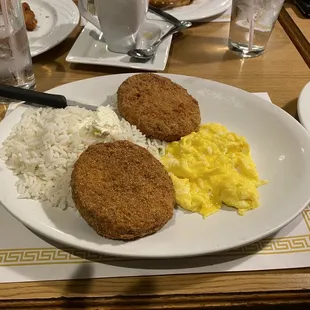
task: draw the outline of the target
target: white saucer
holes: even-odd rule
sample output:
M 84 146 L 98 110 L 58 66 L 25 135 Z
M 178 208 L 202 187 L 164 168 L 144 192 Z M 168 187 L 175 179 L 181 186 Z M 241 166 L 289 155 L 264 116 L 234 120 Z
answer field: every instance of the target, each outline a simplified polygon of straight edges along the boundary
M 298 112 L 299 119 L 303 126 L 309 131 L 310 131 L 310 81 L 303 89 L 299 97 L 298 102 L 297 108 Z
M 74 63 L 79 63 L 110 66 L 121 67 L 152 71 L 161 71 L 165 69 L 169 53 L 172 37 L 173 36 L 168 37 L 158 48 L 155 57 L 151 60 L 147 62 L 141 62 L 129 59 L 131 58 L 125 54 L 116 53 L 109 51 L 100 31 L 90 23 L 87 23 L 85 27 L 74 44 L 65 60 Z M 164 33 L 165 33 L 171 28 L 171 24 L 164 21 L 148 19 L 142 27 L 138 39 L 137 48 L 147 48 L 154 42 Z

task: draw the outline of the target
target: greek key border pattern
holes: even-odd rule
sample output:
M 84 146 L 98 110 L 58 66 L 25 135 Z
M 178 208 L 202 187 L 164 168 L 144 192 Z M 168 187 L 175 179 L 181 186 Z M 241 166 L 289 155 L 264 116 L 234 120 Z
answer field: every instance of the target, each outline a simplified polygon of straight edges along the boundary
M 132 261 L 132 258 L 124 258 L 102 255 L 72 248 L 65 248 L 61 249 L 55 248 L 21 248 L 19 249 L 4 249 L 0 250 L 0 266 L 20 266 L 43 265 L 68 264 L 83 263 L 96 262 L 107 263 L 110 261 Z M 231 251 L 226 252 L 213 255 L 211 256 L 237 256 L 242 255 L 257 254 L 261 255 L 266 254 L 282 254 L 287 253 L 310 252 L 310 206 L 308 206 L 303 213 L 304 220 L 309 230 L 309 234 L 290 237 L 276 238 L 267 238 Z
M 303 212 L 302 214 L 305 222 L 308 228 L 308 229 L 310 233 L 310 204 Z

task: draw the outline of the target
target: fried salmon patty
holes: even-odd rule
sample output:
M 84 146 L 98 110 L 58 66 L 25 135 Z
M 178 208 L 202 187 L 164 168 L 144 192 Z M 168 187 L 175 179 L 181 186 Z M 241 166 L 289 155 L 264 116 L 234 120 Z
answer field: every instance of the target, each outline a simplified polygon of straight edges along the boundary
M 175 201 L 175 192 L 171 179 L 161 163 L 145 149 L 128 141 L 118 141 L 110 143 L 100 143 L 89 146 L 81 155 L 75 164 L 71 177 L 72 195 L 76 207 L 86 222 L 100 235 L 110 239 L 127 240 L 133 240 L 156 232 L 160 229 L 172 218 Z
M 150 0 L 149 3 L 150 5 L 161 8 L 168 8 L 170 9 L 176 7 L 185 6 L 191 4 L 192 0 Z
M 138 129 L 148 137 L 170 142 L 178 140 L 182 137 L 198 129 L 201 120 L 199 106 L 197 100 L 188 94 L 187 90 L 167 78 L 158 75 L 147 73 L 133 75 L 123 82 L 118 89 L 118 109 L 122 117 L 132 124 L 137 126 Z

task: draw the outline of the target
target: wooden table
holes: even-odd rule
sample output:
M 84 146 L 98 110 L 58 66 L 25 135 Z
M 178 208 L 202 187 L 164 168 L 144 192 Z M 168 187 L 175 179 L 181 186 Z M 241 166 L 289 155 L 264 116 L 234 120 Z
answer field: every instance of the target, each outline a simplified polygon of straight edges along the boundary
M 250 309 L 299 309 L 310 309 L 310 269 L 297 269 L 293 270 L 184 275 L 174 276 L 157 276 L 130 278 L 97 279 L 0 284 L 0 309 L 90 309 L 195 309 L 199 308 L 234 309 L 242 309 L 247 306 L 254 306 Z M 269 43 L 268 49 L 263 56 L 247 60 L 241 59 L 227 50 L 228 23 L 202 24 L 187 30 L 181 35 L 174 38 L 166 71 L 168 73 L 185 74 L 214 80 L 236 86 L 251 92 L 268 92 L 273 102 L 295 116 L 297 98 L 302 88 L 309 80 L 309 69 L 280 24 L 276 24 Z M 34 59 L 34 70 L 36 75 L 38 90 L 45 90 L 62 84 L 101 75 L 127 72 L 131 70 L 85 65 L 71 65 L 65 62 L 65 57 L 81 29 L 76 29 L 72 35 L 64 42 L 50 51 Z
M 292 0 L 288 0 L 284 5 L 284 7 L 290 16 L 301 31 L 308 41 L 310 44 L 310 18 L 307 18 L 304 16 L 302 14 L 294 3 L 296 2 Z
M 310 68 L 310 18 L 304 17 L 294 3 L 296 0 L 287 0 L 284 4 L 284 6 L 281 12 L 279 19 L 283 27 L 302 56 Z

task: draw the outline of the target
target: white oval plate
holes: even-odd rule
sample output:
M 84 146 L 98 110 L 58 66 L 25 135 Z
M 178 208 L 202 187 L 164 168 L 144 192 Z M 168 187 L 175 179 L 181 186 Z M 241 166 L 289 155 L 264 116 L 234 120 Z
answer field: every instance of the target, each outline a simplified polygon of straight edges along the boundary
M 298 101 L 297 108 L 299 119 L 303 126 L 310 132 L 310 81 L 303 89 L 299 97 Z
M 51 239 L 75 247 L 106 254 L 142 257 L 183 257 L 217 252 L 241 246 L 255 241 L 275 232 L 296 217 L 310 201 L 310 135 L 295 119 L 278 107 L 256 96 L 239 89 L 219 83 L 193 77 L 173 75 L 165 75 L 186 88 L 199 102 L 203 122 L 219 122 L 228 127 L 228 129 L 246 137 L 250 144 L 253 157 L 256 163 L 260 177 L 269 180 L 269 184 L 259 188 L 261 199 L 260 207 L 240 217 L 235 210 L 225 208 L 204 220 L 200 215 L 186 213 L 179 209 L 175 212 L 174 217 L 159 233 L 131 242 L 112 241 L 99 236 L 72 210 L 63 211 L 57 208 L 45 207 L 40 201 L 17 199 L 18 194 L 15 185 L 17 179 L 0 159 L 0 201 L 10 213 L 31 229 Z M 74 100 L 94 105 L 101 105 L 108 95 L 113 95 L 124 80 L 132 74 L 122 74 L 93 78 L 64 85 L 49 91 L 53 93 L 60 93 Z M 19 107 L 5 118 L 0 124 L 0 145 L 5 140 L 13 127 L 20 119 L 26 107 Z
M 174 8 L 166 11 L 170 14 L 181 20 L 196 21 L 212 17 L 220 14 L 226 11 L 231 5 L 231 0 L 194 0 L 190 5 L 179 7 Z
M 43 53 L 60 43 L 69 36 L 77 25 L 80 19 L 79 10 L 72 0 L 31 0 L 29 3 L 31 8 L 34 12 L 38 21 L 37 28 L 33 31 L 27 31 L 29 41 L 31 56 L 33 57 Z

